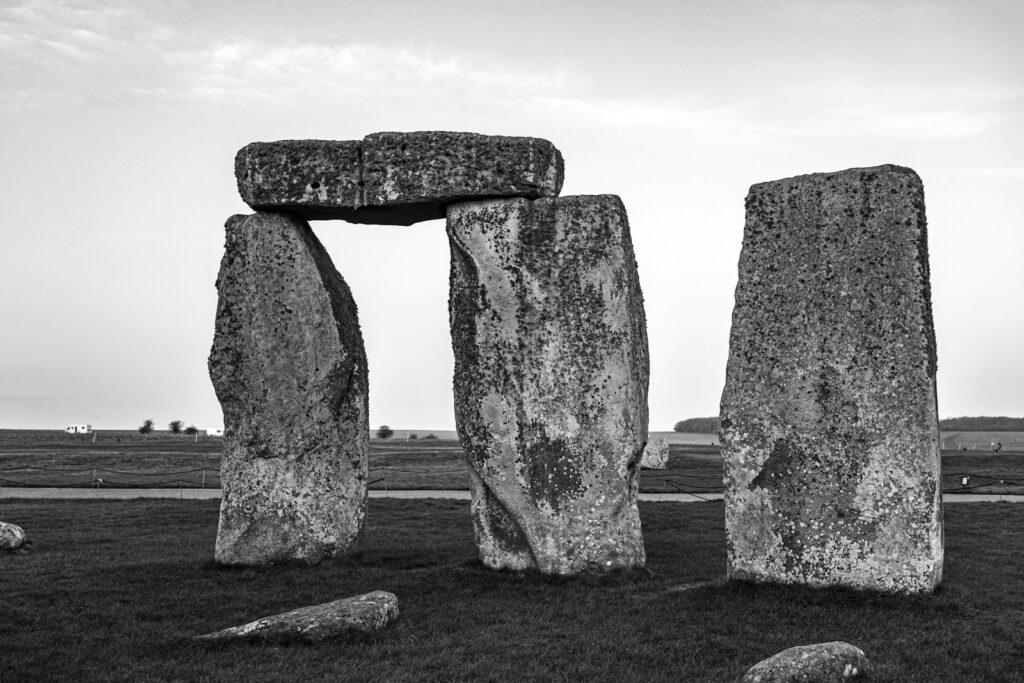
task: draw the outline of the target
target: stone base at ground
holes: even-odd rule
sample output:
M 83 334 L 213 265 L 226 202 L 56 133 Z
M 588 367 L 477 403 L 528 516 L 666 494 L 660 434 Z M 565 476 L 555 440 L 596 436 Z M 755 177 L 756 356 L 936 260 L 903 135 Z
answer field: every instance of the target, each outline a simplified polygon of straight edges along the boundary
M 397 596 L 384 590 L 369 593 L 262 618 L 247 624 L 196 637 L 196 640 L 211 641 L 258 639 L 279 641 L 302 641 L 319 642 L 354 632 L 366 634 L 375 633 L 394 621 L 399 615 Z
M 24 531 L 20 526 L 10 523 L 0 522 L 0 551 L 7 551 L 11 552 L 19 550 L 25 543 L 26 539 L 26 535 Z
M 376 133 L 358 141 L 291 140 L 251 143 L 238 152 L 235 162 L 236 181 L 243 200 L 255 210 L 288 211 L 307 219 L 340 219 L 356 223 L 404 225 L 445 217 L 447 206 L 455 202 L 496 197 L 554 197 L 560 193 L 564 166 L 560 152 L 547 140 L 523 137 L 490 136 L 468 133 L 430 131 L 402 133 Z
M 931 310 L 923 184 L 911 169 L 884 166 L 792 178 L 753 186 L 747 198 L 746 222 L 721 411 L 721 442 L 724 461 L 728 571 L 730 578 L 823 586 L 837 585 L 896 592 L 932 591 L 941 581 L 943 558 L 940 455 L 936 400 L 936 352 Z
M 812 645 L 789 648 L 755 665 L 742 678 L 741 683 L 840 683 L 869 676 L 870 663 L 865 654 L 861 649 L 847 643 L 835 641 Z
M 535 200 L 515 199 L 454 204 L 448 211 L 448 231 L 452 253 L 450 313 L 455 361 L 456 423 L 469 462 L 474 526 L 481 559 L 489 567 L 563 574 L 643 566 L 645 555 L 636 505 L 638 464 L 647 435 L 648 352 L 643 304 L 625 209 L 618 197 L 607 195 Z
M 656 439 L 652 441 L 649 441 L 644 450 L 641 462 L 641 467 L 645 469 L 667 469 L 669 450 L 669 445 L 667 441 L 663 439 Z
M 367 375 L 365 355 L 354 302 L 347 286 L 306 222 L 289 214 L 259 213 L 249 216 L 235 216 L 228 221 L 226 249 L 217 283 L 219 298 L 214 342 L 209 361 L 210 375 L 223 410 L 225 426 L 221 471 L 222 499 L 215 560 L 228 564 L 258 564 L 286 560 L 313 562 L 346 553 L 360 531 L 365 512 L 369 435 L 367 420 Z

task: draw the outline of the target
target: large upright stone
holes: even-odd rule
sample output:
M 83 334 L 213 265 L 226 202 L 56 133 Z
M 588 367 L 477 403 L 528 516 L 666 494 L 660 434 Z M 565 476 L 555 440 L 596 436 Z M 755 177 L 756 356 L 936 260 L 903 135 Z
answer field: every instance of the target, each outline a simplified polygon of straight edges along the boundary
M 471 133 L 425 132 L 371 134 L 361 141 L 293 140 L 249 143 L 236 154 L 235 176 L 242 199 L 255 210 L 287 210 L 308 219 L 342 219 L 350 222 L 403 225 L 445 217 L 449 203 L 496 197 L 554 197 L 560 193 L 564 167 L 560 152 L 547 140 L 524 137 L 489 136 Z
M 754 185 L 749 192 L 726 379 L 721 406 L 721 443 L 724 456 L 728 573 L 733 578 L 815 585 L 839 585 L 896 592 L 932 591 L 941 581 L 943 560 L 940 459 L 936 401 L 936 353 L 931 309 L 923 185 L 913 170 L 889 165 L 804 176 Z
M 447 226 L 452 252 L 450 316 L 455 362 L 455 401 L 457 430 L 467 455 L 472 493 L 472 515 L 481 561 L 490 567 L 567 574 L 644 565 L 645 556 L 637 507 L 637 470 L 647 434 L 648 352 L 644 309 L 625 209 L 616 195 L 531 200 L 515 199 L 464 203 L 450 207 Z
M 281 213 L 259 213 L 248 216 L 234 216 L 227 221 L 226 249 L 217 283 L 219 295 L 214 343 L 209 360 L 211 378 L 225 416 L 224 450 L 221 468 L 222 498 L 215 559 L 225 564 L 257 564 L 281 560 L 316 561 L 345 553 L 361 529 L 365 511 L 368 454 L 367 367 L 356 311 L 349 289 L 305 220 Z

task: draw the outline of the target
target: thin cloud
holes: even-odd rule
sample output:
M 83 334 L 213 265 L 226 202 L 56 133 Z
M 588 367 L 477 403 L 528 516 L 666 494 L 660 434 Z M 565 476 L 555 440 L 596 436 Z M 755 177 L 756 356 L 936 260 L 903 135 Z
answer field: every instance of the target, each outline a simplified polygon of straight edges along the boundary
M 935 140 L 965 138 L 982 134 L 1011 119 L 1021 97 L 1021 91 L 1016 85 L 976 84 L 937 87 L 914 85 L 882 85 L 840 82 L 821 87 L 811 85 L 786 90 L 765 105 L 765 126 L 776 134 L 794 137 L 813 137 L 864 138 L 877 137 L 916 140 Z
M 999 180 L 1024 181 L 1024 167 L 1001 167 L 987 166 L 985 167 L 972 167 L 965 170 L 968 174 L 980 177 Z
M 201 100 L 265 101 L 279 98 L 282 94 L 299 95 L 315 100 L 332 99 L 356 94 L 393 93 L 425 89 L 466 90 L 482 97 L 509 91 L 544 93 L 557 91 L 566 79 L 564 70 L 540 73 L 513 69 L 501 64 L 471 59 L 460 55 L 437 55 L 408 48 L 394 48 L 373 44 L 354 44 L 340 45 L 306 44 L 271 46 L 253 42 L 220 45 L 195 52 L 181 51 L 167 58 L 190 72 L 187 96 Z

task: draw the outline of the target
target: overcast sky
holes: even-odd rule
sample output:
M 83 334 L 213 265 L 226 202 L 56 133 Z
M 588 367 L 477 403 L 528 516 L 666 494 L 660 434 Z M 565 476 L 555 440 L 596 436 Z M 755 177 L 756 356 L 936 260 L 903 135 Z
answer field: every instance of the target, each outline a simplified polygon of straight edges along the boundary
M 628 210 L 646 304 L 651 357 L 651 429 L 669 429 L 680 418 L 718 414 L 747 192 L 753 183 L 806 173 L 891 163 L 913 167 L 925 182 L 938 353 L 939 415 L 1024 415 L 1024 271 L 1024 97 L 1024 3 L 1015 0 L 832 2 L 824 0 L 612 3 L 592 0 L 404 2 L 171 0 L 118 2 L 0 0 L 0 428 L 46 428 L 87 421 L 101 428 L 132 428 L 146 418 L 218 427 L 223 419 L 207 373 L 225 218 L 248 211 L 236 192 L 233 155 L 249 141 L 297 138 L 357 139 L 376 131 L 449 130 L 549 138 L 567 161 L 563 195 L 615 193 Z M 442 220 L 407 227 L 357 226 L 335 221 L 312 223 L 357 299 L 369 363 L 371 424 L 407 428 L 453 429 L 451 348 L 447 325 L 448 249 Z

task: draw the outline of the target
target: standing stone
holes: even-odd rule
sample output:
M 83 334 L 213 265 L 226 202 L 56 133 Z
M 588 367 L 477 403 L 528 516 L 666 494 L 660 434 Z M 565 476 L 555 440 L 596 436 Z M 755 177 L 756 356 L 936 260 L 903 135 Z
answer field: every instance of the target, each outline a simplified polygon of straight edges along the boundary
M 347 286 L 305 220 L 283 213 L 259 213 L 248 216 L 234 216 L 226 223 L 226 249 L 217 283 L 219 295 L 214 343 L 209 360 L 211 378 L 225 415 L 224 450 L 221 468 L 222 498 L 215 559 L 225 564 L 258 564 L 282 560 L 300 560 L 312 563 L 346 552 L 359 532 L 365 513 L 368 454 L 367 367 L 356 307 Z
M 649 367 L 644 309 L 625 209 L 617 196 L 605 195 L 536 200 L 514 199 L 464 203 L 450 207 L 447 226 L 452 254 L 450 317 L 455 359 L 455 400 L 457 428 L 468 459 L 472 495 L 472 514 L 481 561 L 490 568 L 535 569 L 553 575 L 643 566 L 645 555 L 636 503 L 638 484 L 636 475 L 648 427 L 647 395 Z
M 559 195 L 565 173 L 561 152 L 548 140 L 525 137 L 490 136 L 471 133 L 430 131 L 422 132 L 372 134 L 359 141 L 295 140 L 250 143 L 237 153 L 235 161 L 236 180 L 241 197 L 254 210 L 289 211 L 307 219 L 341 219 L 355 223 L 404 225 L 445 217 L 447 206 L 456 202 L 497 197 L 551 197 Z
M 923 184 L 911 169 L 889 165 L 804 176 L 754 185 L 746 200 L 746 220 L 721 413 L 721 443 L 724 456 L 728 573 L 731 578 L 824 586 L 838 585 L 895 592 L 930 592 L 941 582 L 943 558 L 940 455 L 936 400 L 936 353 L 931 308 Z
M 656 439 L 648 442 L 644 449 L 641 461 L 641 467 L 644 469 L 666 469 L 668 460 L 669 450 L 669 443 L 664 439 Z

